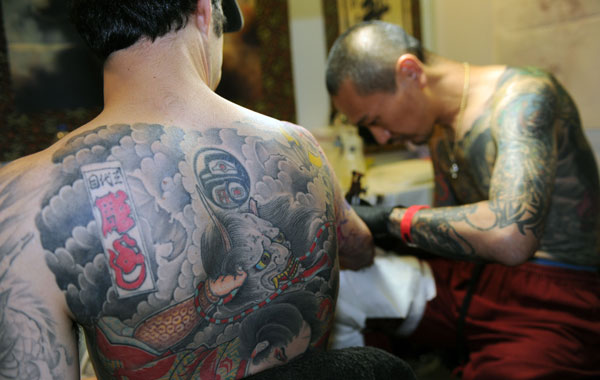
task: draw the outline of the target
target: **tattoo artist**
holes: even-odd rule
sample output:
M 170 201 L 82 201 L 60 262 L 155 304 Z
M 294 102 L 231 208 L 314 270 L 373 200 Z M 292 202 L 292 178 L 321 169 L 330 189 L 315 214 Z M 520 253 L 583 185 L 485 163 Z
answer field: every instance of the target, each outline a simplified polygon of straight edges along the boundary
M 351 123 L 369 130 L 379 144 L 406 141 L 429 148 L 435 176 L 434 207 L 415 205 L 394 208 L 361 206 L 353 207 L 377 238 L 396 238 L 397 246 L 417 247 L 431 255 L 423 258 L 432 268 L 436 283 L 437 296 L 428 303 L 424 316 L 410 339 L 427 347 L 465 349 L 463 360 L 457 363 L 456 373 L 467 379 L 599 378 L 600 304 L 599 189 L 598 168 L 581 124 L 577 108 L 567 91 L 552 75 L 537 68 L 496 65 L 478 66 L 451 60 L 425 50 L 419 41 L 398 26 L 380 21 L 371 21 L 355 25 L 339 37 L 329 53 L 326 76 L 327 86 L 335 106 Z

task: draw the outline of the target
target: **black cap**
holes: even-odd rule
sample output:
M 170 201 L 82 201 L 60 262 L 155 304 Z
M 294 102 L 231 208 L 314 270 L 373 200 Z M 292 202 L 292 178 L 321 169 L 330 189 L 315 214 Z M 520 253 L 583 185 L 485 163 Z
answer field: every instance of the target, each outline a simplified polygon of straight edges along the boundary
M 242 29 L 243 25 L 243 16 L 239 7 L 236 0 L 222 0 L 222 7 L 225 18 L 224 29 L 223 29 L 225 33 L 236 32 Z

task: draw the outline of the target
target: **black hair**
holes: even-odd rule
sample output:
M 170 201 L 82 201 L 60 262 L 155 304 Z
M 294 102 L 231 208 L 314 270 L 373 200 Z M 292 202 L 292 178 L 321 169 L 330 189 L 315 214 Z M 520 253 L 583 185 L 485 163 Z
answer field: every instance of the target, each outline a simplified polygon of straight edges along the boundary
M 197 0 L 71 0 L 70 7 L 70 14 L 71 20 L 84 40 L 97 56 L 103 60 L 115 51 L 129 47 L 144 37 L 154 40 L 174 30 L 178 30 L 186 26 L 189 17 L 196 9 Z M 218 36 L 222 35 L 224 18 L 221 6 L 221 0 L 212 0 L 215 32 Z
M 279 296 L 269 305 L 251 314 L 242 322 L 240 336 L 240 352 L 243 357 L 249 359 L 253 350 L 258 343 L 264 341 L 269 342 L 269 347 L 251 359 L 256 363 L 263 361 L 275 347 L 289 344 L 300 332 L 304 321 L 311 327 L 311 343 L 320 337 L 322 330 L 321 323 L 317 317 L 318 308 L 317 299 L 312 293 L 305 291 L 298 291 L 291 294 Z
M 350 79 L 354 84 L 359 95 L 366 95 L 379 91 L 388 92 L 393 92 L 397 89 L 394 78 L 396 61 L 402 54 L 411 53 L 424 62 L 424 55 L 422 46 L 419 40 L 411 36 L 401 26 L 381 21 L 376 20 L 359 23 L 351 27 L 339 36 L 330 51 L 327 62 L 326 81 L 328 92 L 333 96 L 337 95 L 340 85 L 346 79 Z

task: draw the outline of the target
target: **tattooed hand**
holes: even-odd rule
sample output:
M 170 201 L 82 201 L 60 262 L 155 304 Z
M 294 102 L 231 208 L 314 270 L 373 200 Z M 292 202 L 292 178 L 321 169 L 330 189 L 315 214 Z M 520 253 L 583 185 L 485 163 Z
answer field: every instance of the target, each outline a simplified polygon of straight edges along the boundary
M 346 269 L 357 270 L 373 264 L 375 253 L 375 247 L 372 233 L 367 225 L 351 207 L 348 203 L 344 201 L 344 208 L 340 210 L 341 214 L 338 224 L 338 237 L 340 244 L 340 264 L 342 269 Z
M 388 231 L 389 217 L 394 207 L 382 206 L 359 205 L 355 205 L 351 207 L 366 224 L 372 233 L 373 234 L 378 237 L 388 235 Z

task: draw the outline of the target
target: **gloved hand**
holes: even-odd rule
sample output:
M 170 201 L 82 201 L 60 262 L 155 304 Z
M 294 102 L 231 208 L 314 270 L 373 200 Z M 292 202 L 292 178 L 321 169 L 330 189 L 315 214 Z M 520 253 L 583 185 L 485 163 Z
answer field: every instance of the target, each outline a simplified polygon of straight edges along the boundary
M 352 207 L 358 215 L 365 223 L 372 233 L 375 245 L 386 251 L 403 251 L 407 249 L 407 247 L 403 241 L 398 237 L 389 232 L 388 227 L 389 216 L 394 208 L 405 208 L 405 206 L 399 205 L 391 207 L 389 206 L 372 206 L 366 202 L 362 202 L 361 205 L 353 205 Z
M 370 230 L 374 237 L 378 236 L 387 235 L 389 234 L 388 229 L 388 223 L 390 214 L 394 207 L 386 206 L 357 205 L 356 205 L 352 205 L 352 207 L 357 214 L 365 223 Z

